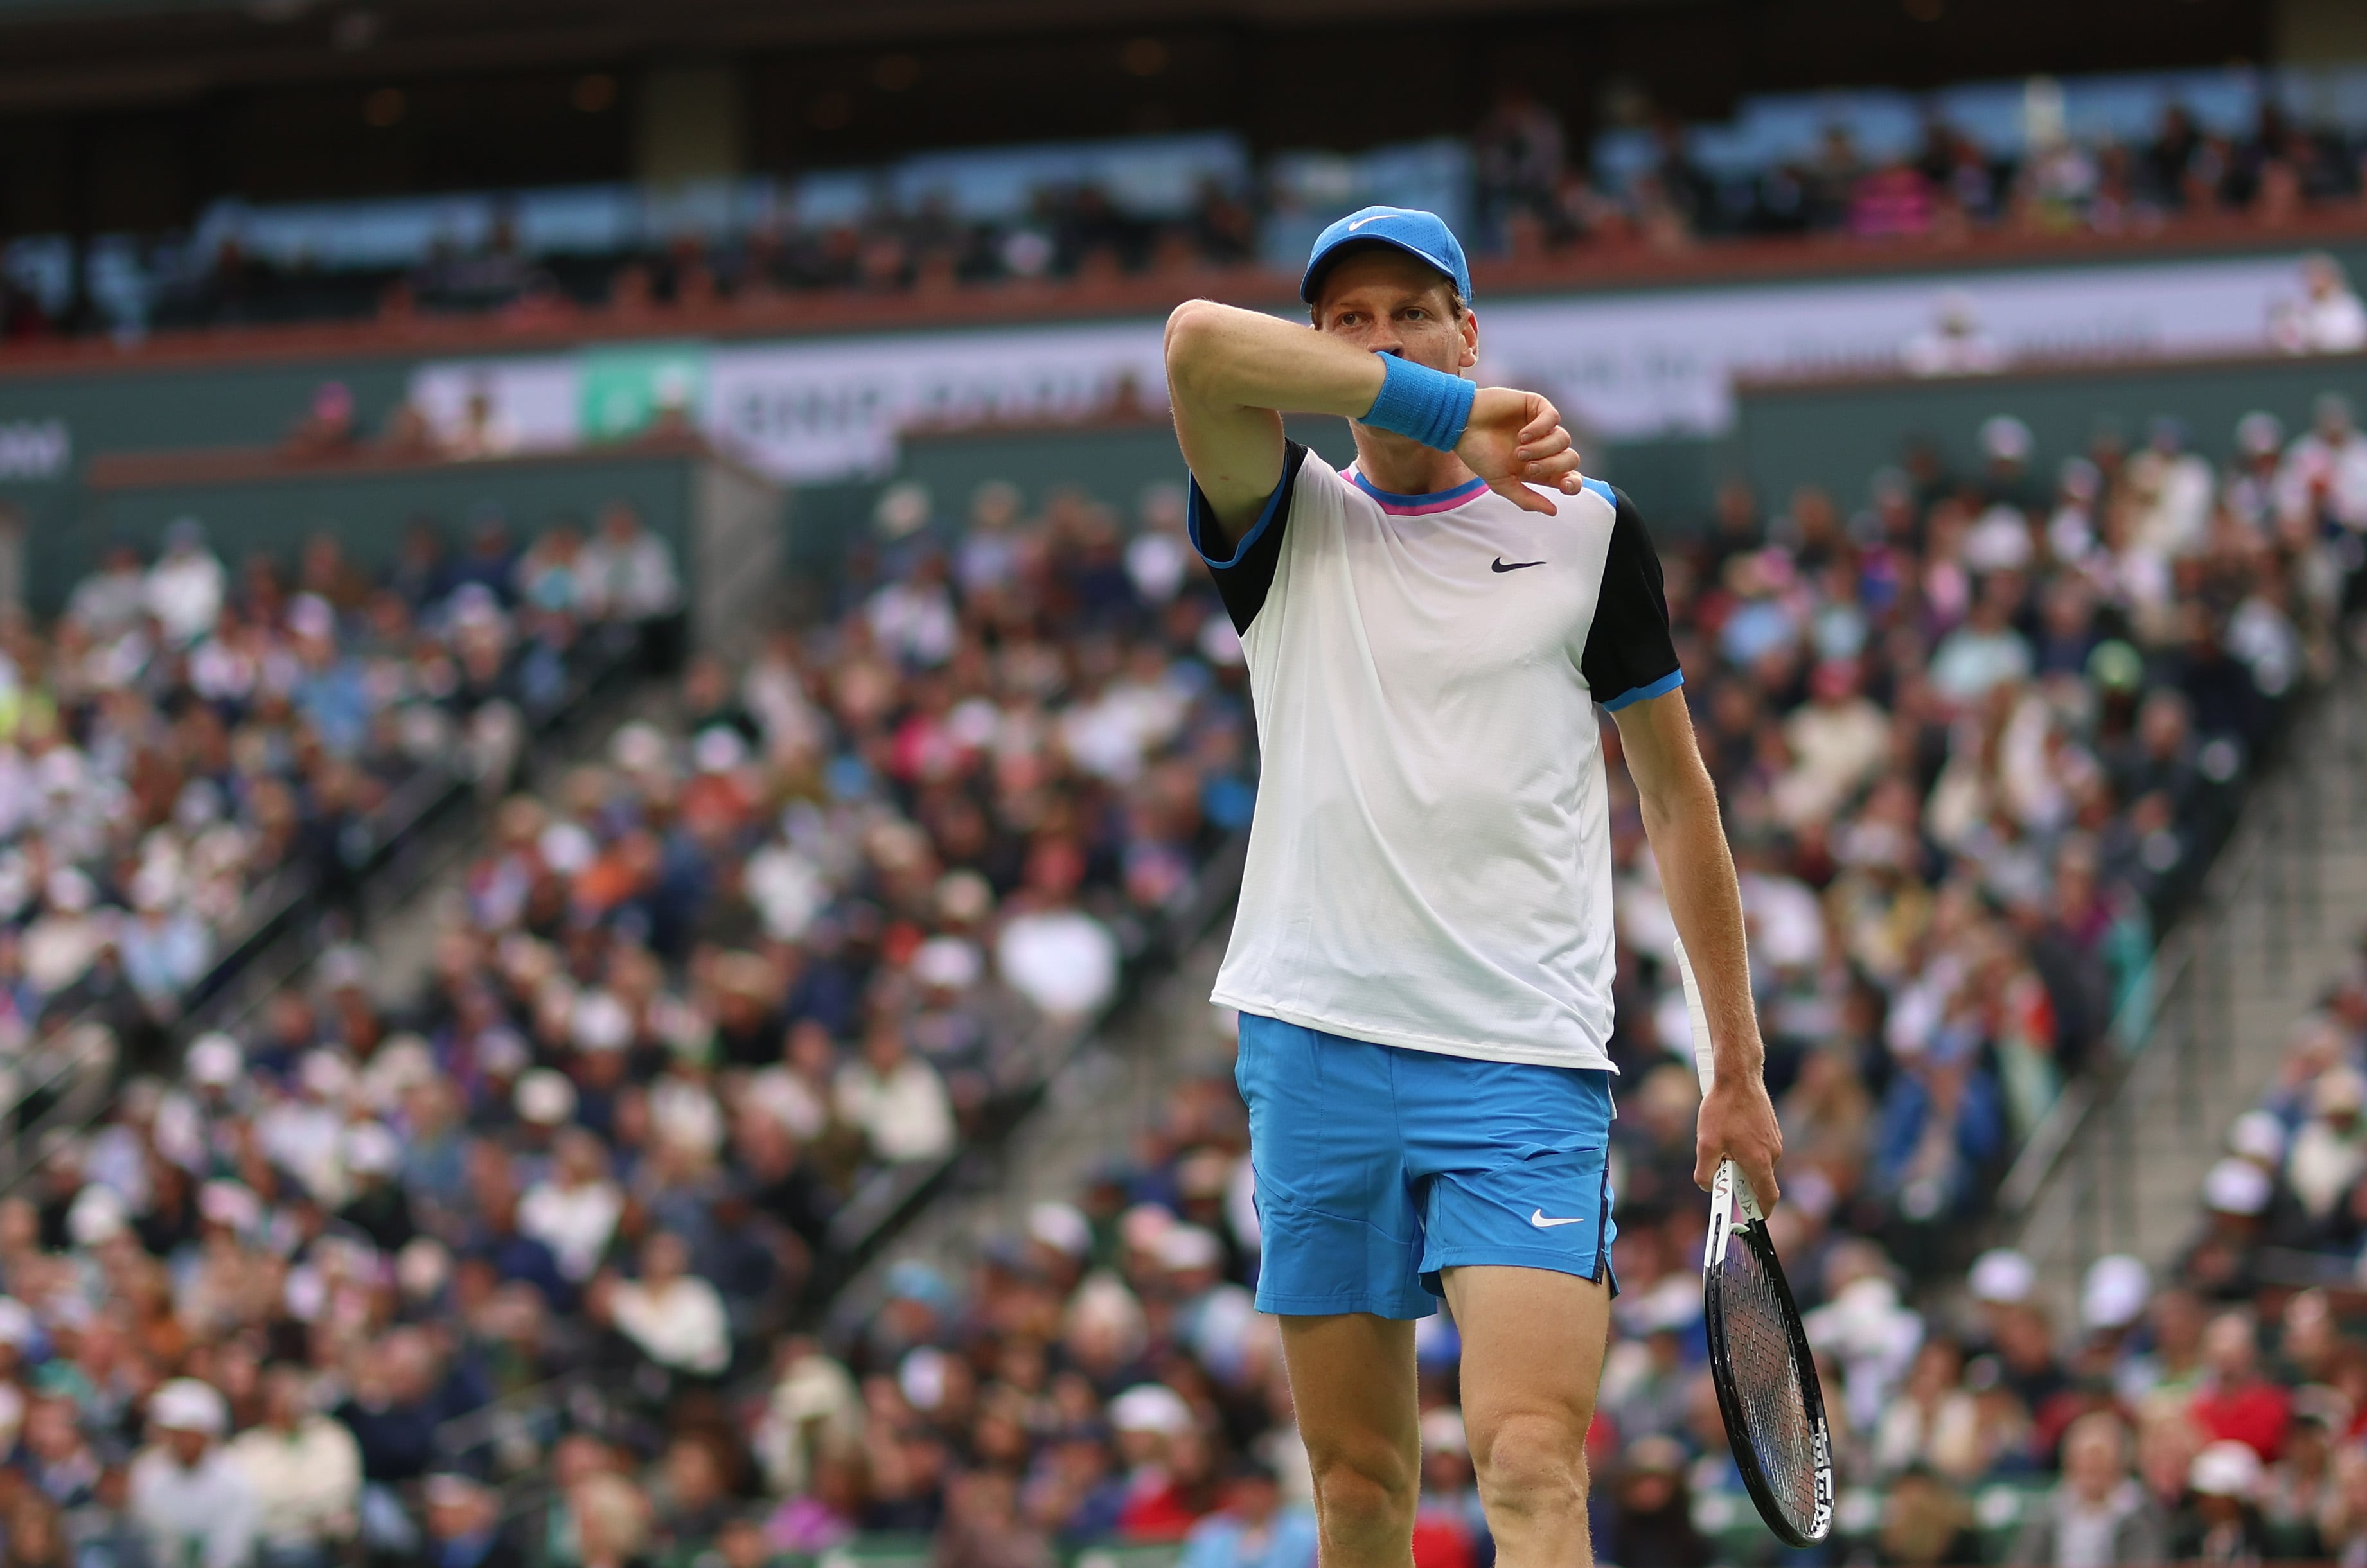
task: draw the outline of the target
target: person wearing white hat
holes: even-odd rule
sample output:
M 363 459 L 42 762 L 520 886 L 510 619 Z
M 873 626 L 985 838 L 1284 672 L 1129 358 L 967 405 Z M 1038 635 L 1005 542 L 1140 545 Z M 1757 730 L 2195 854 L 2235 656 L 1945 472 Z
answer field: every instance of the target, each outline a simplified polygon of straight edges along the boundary
M 562 1273 L 578 1283 L 589 1280 L 606 1254 L 624 1208 L 624 1191 L 611 1177 L 606 1151 L 596 1136 L 581 1129 L 568 1128 L 554 1141 L 552 1167 L 547 1177 L 529 1187 L 520 1201 L 517 1215 L 518 1229 L 549 1246 Z
M 219 1031 L 201 1034 L 190 1045 L 184 1058 L 184 1074 L 194 1089 L 206 1096 L 224 1096 L 245 1077 L 245 1055 L 236 1038 Z
M 2118 1334 L 2133 1326 L 2144 1314 L 2152 1289 L 2149 1272 L 2141 1259 L 2122 1253 L 2097 1258 L 2088 1269 L 2082 1283 L 2079 1310 L 2082 1325 L 2092 1333 Z
M 2027 1258 L 2012 1248 L 1995 1248 L 1980 1255 L 1974 1262 L 1967 1280 L 1974 1300 L 1988 1305 L 2017 1304 L 2028 1301 L 2035 1285 L 2035 1269 Z
M 129 1211 L 120 1196 L 111 1188 L 95 1183 L 85 1186 L 69 1207 L 65 1223 L 69 1238 L 75 1248 L 91 1252 L 106 1245 L 125 1232 L 129 1222 Z
M 416 1234 L 408 1194 L 398 1179 L 402 1162 L 402 1145 L 393 1132 L 379 1122 L 361 1122 L 347 1127 L 342 1138 L 344 1169 L 346 1177 L 346 1198 L 338 1217 L 363 1231 L 383 1253 L 398 1253 Z
M 2293 1135 L 2286 1156 L 2285 1176 L 2294 1196 L 2314 1223 L 2324 1221 L 2367 1168 L 2367 1122 L 2362 1122 L 2362 1109 L 2367 1109 L 2367 1077 L 2347 1065 L 2339 1065 L 2320 1075 L 2309 1089 L 2310 1116 Z
M 2281 1169 L 2290 1143 L 2284 1122 L 2273 1112 L 2256 1108 L 2240 1114 L 2231 1125 L 2228 1137 L 2229 1153 L 2252 1161 L 2271 1174 Z
M 533 1068 L 519 1076 L 514 1096 L 514 1107 L 519 1121 L 533 1128 L 551 1129 L 572 1122 L 577 1107 L 577 1096 L 573 1086 L 564 1075 L 551 1068 Z
M 1188 1404 L 1173 1390 L 1161 1383 L 1141 1383 L 1124 1391 L 1108 1406 L 1108 1418 L 1123 1442 L 1127 1437 L 1150 1436 L 1171 1438 L 1190 1429 L 1195 1423 Z
M 2271 1178 L 2249 1161 L 2231 1156 L 2218 1161 L 2205 1174 L 2203 1195 L 2206 1208 L 2214 1215 L 2241 1220 L 2256 1220 L 2266 1212 L 2272 1195 Z
M 1025 1235 L 1039 1265 L 1057 1280 L 1071 1284 L 1091 1257 L 1093 1245 L 1093 1225 L 1083 1212 L 1069 1202 L 1039 1201 L 1029 1210 Z
M 185 1376 L 163 1382 L 147 1402 L 146 1421 L 153 1441 L 133 1459 L 129 1473 L 129 1509 L 148 1540 L 156 1562 L 186 1568 L 248 1568 L 256 1539 L 257 1501 L 250 1483 L 220 1446 L 229 1426 L 226 1401 L 210 1384 Z
M 2245 1443 L 2222 1439 L 2204 1446 L 2195 1457 L 2189 1470 L 2189 1496 L 2173 1527 L 2169 1557 L 2170 1561 L 2223 1563 L 2258 1563 L 2271 1555 L 2267 1531 L 2256 1503 L 2265 1470 L 2258 1452 Z

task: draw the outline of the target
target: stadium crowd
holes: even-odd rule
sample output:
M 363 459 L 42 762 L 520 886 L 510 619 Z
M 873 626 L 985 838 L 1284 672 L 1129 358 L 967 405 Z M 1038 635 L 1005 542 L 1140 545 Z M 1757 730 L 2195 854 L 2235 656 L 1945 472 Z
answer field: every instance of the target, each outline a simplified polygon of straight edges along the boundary
M 2332 127 L 2301 125 L 2271 98 L 2262 99 L 2256 122 L 2243 135 L 2205 129 L 2184 104 L 2169 101 L 2151 136 L 2134 140 L 2036 133 L 2015 153 L 1986 148 L 1936 109 L 1927 114 L 1920 144 L 1896 152 L 1867 152 L 1838 117 L 1826 125 L 1811 155 L 1768 157 L 1749 167 L 1712 166 L 1699 155 L 1693 128 L 1668 117 L 1652 125 L 1652 154 L 1619 179 L 1570 154 L 1561 118 L 1531 94 L 1518 89 L 1504 93 L 1473 139 L 1477 192 L 1490 249 L 1519 255 L 1601 243 L 1646 243 L 1665 247 L 1720 237 L 1829 234 L 1873 242 L 1954 237 L 1998 227 L 2033 234 L 2139 231 L 2181 214 L 2247 212 L 2277 221 L 2305 207 L 2357 199 L 2364 149 L 2355 136 Z
M 1131 541 L 1107 509 L 1064 491 L 1030 519 L 1009 486 L 983 486 L 958 540 L 941 537 L 912 489 L 884 502 L 885 565 L 823 628 L 778 637 L 742 671 L 692 660 L 661 727 L 631 723 L 549 795 L 502 802 L 417 998 L 393 1007 L 371 997 L 368 954 L 341 946 L 231 1033 L 201 1034 L 171 1077 L 134 1077 L 92 1136 L 55 1139 L 9 1202 L 0 1325 L 17 1377 L 0 1390 L 5 1444 L 44 1479 L 0 1499 L 8 1542 L 43 1539 L 83 1563 L 318 1563 L 352 1550 L 389 1559 L 461 1556 L 446 1536 L 481 1517 L 494 1450 L 443 1425 L 572 1369 L 676 1411 L 764 1351 L 794 1306 L 831 1217 L 868 1175 L 942 1160 L 996 1093 L 1025 1085 L 1048 1046 L 1112 998 L 1124 957 L 1184 898 L 1214 845 L 1245 824 L 1251 798 L 1237 638 L 1189 567 L 1173 487 L 1154 488 Z M 667 568 L 644 535 L 623 563 L 555 528 L 521 555 L 487 529 L 441 569 L 416 547 L 362 601 L 380 610 L 415 580 L 440 583 L 428 601 L 528 622 L 638 594 L 637 567 Z M 673 1501 L 719 1518 L 685 1448 Z M 75 596 L 78 618 L 130 565 L 113 563 Z M 294 612 L 244 604 L 230 614 L 267 628 Z M 744 1484 L 738 1447 L 706 1479 Z M 588 1523 L 566 1549 L 598 1553 Z
M 50 626 L 17 616 L 0 628 L 0 1050 L 12 1057 L 85 1015 L 142 1041 L 173 1020 L 221 958 L 286 899 L 309 891 L 335 907 L 348 900 L 391 825 L 382 814 L 413 780 L 461 772 L 498 786 L 529 728 L 588 662 L 585 628 L 625 609 L 519 601 L 488 576 L 488 562 L 508 552 L 504 524 L 488 515 L 470 558 L 442 561 L 424 533 L 395 579 L 372 584 L 325 534 L 308 542 L 294 567 L 261 554 L 230 570 L 194 518 L 172 524 L 153 560 L 118 541 Z M 593 552 L 651 537 L 620 511 Z M 536 544 L 538 554 L 580 547 L 564 526 Z
M 2355 126 L 2304 123 L 2263 93 L 2254 123 L 2240 134 L 2208 126 L 2173 96 L 2151 134 L 2127 141 L 2034 131 L 2010 149 L 1984 145 L 1933 108 L 1916 147 L 1869 152 L 1836 118 L 1809 152 L 1703 156 L 1704 128 L 1664 117 L 1652 122 L 1643 155 L 1590 156 L 1553 108 L 1524 90 L 1508 89 L 1465 143 L 1474 254 L 1523 259 L 1637 248 L 1670 250 L 1737 238 L 1829 235 L 1876 244 L 1926 240 L 1946 243 L 1990 230 L 2043 236 L 2146 231 L 2183 215 L 2242 214 L 2271 227 L 2304 210 L 2357 202 L 2367 145 Z M 1245 180 L 1208 176 L 1183 209 L 1155 216 L 1091 181 L 1044 186 L 1016 215 L 963 216 L 943 190 L 896 198 L 886 185 L 862 213 L 809 221 L 779 215 L 712 235 L 680 235 L 600 254 L 538 254 L 503 217 L 469 246 L 439 243 L 413 265 L 326 266 L 251 254 L 233 237 L 199 257 L 182 240 L 157 243 L 142 328 L 435 312 L 500 313 L 525 322 L 599 310 L 623 316 L 808 291 L 900 292 L 1238 266 L 1259 259 L 1270 224 L 1303 219 L 1308 199 L 1278 164 Z M 0 274 L 0 341 L 119 327 L 86 288 L 47 299 L 23 281 Z
M 1238 642 L 1190 559 L 1173 490 L 1152 491 L 1130 540 L 1106 508 L 1061 493 L 1032 517 L 1009 486 L 987 484 L 955 528 L 909 485 L 882 496 L 878 541 L 819 628 L 775 637 L 741 670 L 692 660 L 662 723 L 631 723 L 545 796 L 509 798 L 437 934 L 430 982 L 413 998 L 375 996 L 368 955 L 343 948 L 235 1032 L 202 1036 L 171 1075 L 136 1077 L 89 1135 L 61 1140 L 0 1210 L 0 1520 L 11 1559 L 85 1568 L 314 1568 L 356 1558 L 449 1568 L 745 1568 L 884 1535 L 923 1539 L 947 1568 L 1034 1568 L 1089 1544 L 1173 1546 L 1196 1568 L 1308 1568 L 1308 1480 L 1270 1323 L 1251 1308 L 1259 1238 L 1240 1103 L 1221 1079 L 1180 1088 L 1127 1161 L 985 1247 L 962 1278 L 900 1262 L 843 1342 L 791 1332 L 837 1216 L 876 1179 L 934 1167 L 1114 994 L 1125 958 L 1248 817 L 1255 787 Z M 1928 450 L 1875 478 L 1863 512 L 1806 490 L 1770 518 L 1738 487 L 1708 536 L 1663 547 L 1689 695 L 1735 838 L 1788 1162 L 1778 1237 L 1827 1368 L 1847 1475 L 1883 1484 L 1850 1550 L 1900 1564 L 1973 1561 L 1972 1487 L 2015 1480 L 2033 1491 L 2021 1561 L 2138 1562 L 2165 1539 L 2229 1561 L 2255 1517 L 2307 1517 L 2329 1552 L 2350 1550 L 2348 1460 L 2269 1382 L 2254 1325 L 2114 1265 L 2090 1282 L 2084 1337 L 2058 1337 L 2033 1299 L 2028 1265 L 1963 1247 L 2004 1158 L 2142 986 L 2151 931 L 2190 896 L 2292 691 L 2326 663 L 2367 534 L 2367 440 L 2334 398 L 2294 439 L 2253 415 L 2223 468 L 2163 421 L 2132 451 L 2112 432 L 2042 485 L 2016 421 L 1990 422 L 1980 472 L 1951 476 Z M 1746 1514 L 1702 1369 L 1690 1071 L 1659 901 L 1631 795 L 1615 798 L 1624 1115 L 1614 1127 L 1620 1294 L 1596 1434 L 1598 1536 L 1608 1562 L 1700 1563 L 1741 1549 L 1703 1529 Z M 1418 1568 L 1478 1568 L 1491 1559 L 1456 1412 L 1451 1325 L 1422 1330 L 1424 1478 Z M 512 559 L 488 537 L 447 592 L 516 618 L 585 602 L 602 578 L 564 538 Z M 1916 1283 L 1970 1264 L 1977 1319 L 1944 1324 L 1907 1304 Z M 2316 1352 L 2287 1307 L 2275 1353 L 2361 1382 L 2328 1325 Z M 2113 1411 L 2184 1407 L 2177 1442 Z M 423 552 L 363 603 L 404 595 Z

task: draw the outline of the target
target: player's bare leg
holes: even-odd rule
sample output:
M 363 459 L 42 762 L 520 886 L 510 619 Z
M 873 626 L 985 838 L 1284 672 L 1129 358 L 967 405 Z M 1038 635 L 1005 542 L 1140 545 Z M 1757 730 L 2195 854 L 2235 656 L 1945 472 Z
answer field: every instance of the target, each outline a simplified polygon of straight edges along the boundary
M 1408 1568 L 1420 1473 L 1420 1450 L 1413 1324 L 1361 1314 L 1280 1317 L 1283 1345 L 1297 1416 L 1312 1468 L 1322 1568 Z
M 1483 1506 L 1496 1543 L 1499 1568 L 1569 1568 L 1592 1562 L 1587 1512 L 1586 1438 L 1592 1417 L 1609 1328 L 1610 1293 L 1606 1285 L 1569 1274 L 1518 1267 L 1470 1266 L 1444 1270 L 1443 1282 L 1462 1341 L 1462 1412 Z

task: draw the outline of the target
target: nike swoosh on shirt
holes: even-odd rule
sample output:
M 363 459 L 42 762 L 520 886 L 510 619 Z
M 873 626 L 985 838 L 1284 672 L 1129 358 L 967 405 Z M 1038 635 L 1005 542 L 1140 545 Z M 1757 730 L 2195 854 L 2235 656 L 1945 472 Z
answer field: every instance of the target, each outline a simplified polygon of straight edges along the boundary
M 1551 1218 L 1545 1216 L 1540 1206 L 1532 1213 L 1531 1224 L 1537 1228 L 1548 1228 L 1575 1224 L 1583 1223 L 1584 1216 Z
M 1491 563 L 1491 570 L 1496 573 L 1503 573 L 1546 564 L 1542 560 L 1510 563 L 1504 562 L 1501 557 L 1496 557 Z

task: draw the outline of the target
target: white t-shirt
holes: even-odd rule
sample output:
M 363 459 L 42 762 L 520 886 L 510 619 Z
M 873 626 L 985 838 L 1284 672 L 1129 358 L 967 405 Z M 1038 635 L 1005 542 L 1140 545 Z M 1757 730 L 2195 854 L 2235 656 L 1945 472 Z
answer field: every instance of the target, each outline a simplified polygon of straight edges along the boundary
M 1261 780 L 1238 914 L 1213 999 L 1245 1011 L 1373 1043 L 1489 1060 L 1607 1069 L 1614 956 L 1608 812 L 1595 703 L 1619 707 L 1680 685 L 1657 558 L 1631 503 L 1598 480 L 1547 516 L 1525 512 L 1477 481 L 1432 496 L 1389 495 L 1291 444 L 1278 491 L 1230 558 L 1208 558 L 1247 661 L 1261 746 Z M 1193 488 L 1191 536 L 1206 558 L 1206 501 Z

